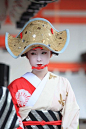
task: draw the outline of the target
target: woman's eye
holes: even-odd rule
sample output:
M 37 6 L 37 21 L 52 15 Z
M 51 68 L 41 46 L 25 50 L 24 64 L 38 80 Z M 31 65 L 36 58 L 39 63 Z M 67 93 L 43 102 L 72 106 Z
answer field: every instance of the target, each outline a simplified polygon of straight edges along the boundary
M 32 55 L 36 55 L 33 51 L 31 54 Z
M 47 54 L 47 52 L 42 52 L 42 54 Z

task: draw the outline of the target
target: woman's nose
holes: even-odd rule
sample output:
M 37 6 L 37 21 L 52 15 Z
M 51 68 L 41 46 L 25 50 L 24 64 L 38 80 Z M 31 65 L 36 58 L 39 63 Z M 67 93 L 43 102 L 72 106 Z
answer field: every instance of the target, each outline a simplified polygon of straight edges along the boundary
M 39 55 L 37 55 L 37 61 L 41 61 L 41 56 Z

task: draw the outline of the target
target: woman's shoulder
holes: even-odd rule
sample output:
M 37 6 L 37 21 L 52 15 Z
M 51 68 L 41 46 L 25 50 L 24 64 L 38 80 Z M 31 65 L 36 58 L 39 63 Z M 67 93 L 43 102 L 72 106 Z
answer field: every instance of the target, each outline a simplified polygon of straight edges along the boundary
M 63 80 L 64 78 L 64 80 L 68 80 L 68 79 L 55 73 L 49 71 L 49 75 L 51 75 L 55 77 Z
M 12 89 L 19 89 L 17 88 L 22 86 L 23 83 L 24 85 L 24 80 L 26 80 L 22 77 L 21 77 L 19 78 L 18 78 L 14 80 L 8 85 L 8 89 L 12 88 L 10 89 L 14 88 Z
M 18 78 L 12 81 L 10 84 L 19 83 L 22 81 L 23 81 L 23 77 L 19 77 L 21 78 Z
M 59 75 L 52 72 L 49 72 L 50 76 L 54 77 L 56 80 L 57 82 L 58 80 L 59 84 L 62 84 L 66 86 L 66 85 L 69 86 L 70 84 L 69 80 L 68 79 L 64 77 Z

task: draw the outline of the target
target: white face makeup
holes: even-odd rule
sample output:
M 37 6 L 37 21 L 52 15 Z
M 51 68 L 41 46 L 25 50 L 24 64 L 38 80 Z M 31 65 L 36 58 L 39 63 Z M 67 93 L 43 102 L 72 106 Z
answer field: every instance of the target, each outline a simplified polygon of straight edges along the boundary
M 51 52 L 44 49 L 36 48 L 35 50 L 31 50 L 27 52 L 27 58 L 28 58 L 31 65 L 32 66 L 36 67 L 40 67 L 45 65 L 49 63 L 50 58 L 51 54 Z

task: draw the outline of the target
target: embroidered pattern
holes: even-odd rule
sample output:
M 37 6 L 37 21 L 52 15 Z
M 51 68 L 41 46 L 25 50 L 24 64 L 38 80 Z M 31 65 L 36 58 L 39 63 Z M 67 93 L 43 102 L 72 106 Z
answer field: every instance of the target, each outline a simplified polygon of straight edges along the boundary
M 66 96 L 68 96 L 68 92 L 66 92 Z
M 55 78 L 57 77 L 53 75 L 51 74 L 50 73 L 49 79 L 54 78 Z
M 62 95 L 60 93 L 60 100 L 57 101 L 61 104 L 62 104 L 63 107 L 64 105 L 64 101 L 66 101 L 62 99 Z
M 27 91 L 23 89 L 20 90 L 19 89 L 15 96 L 17 100 L 17 102 L 19 106 L 25 106 L 31 96 L 31 94 Z

